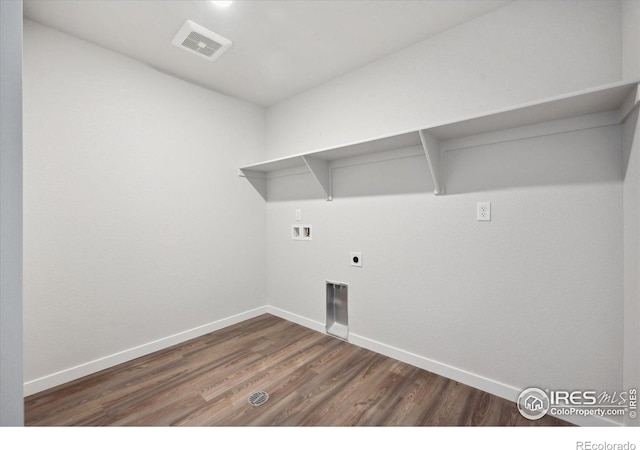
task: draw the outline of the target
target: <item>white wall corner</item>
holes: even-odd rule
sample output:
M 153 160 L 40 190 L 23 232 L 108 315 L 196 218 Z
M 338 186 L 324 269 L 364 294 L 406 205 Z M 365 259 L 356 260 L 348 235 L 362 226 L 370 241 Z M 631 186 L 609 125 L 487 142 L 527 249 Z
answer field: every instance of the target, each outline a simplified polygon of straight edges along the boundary
M 22 1 L 0 1 L 0 99 L 0 197 L 0 295 L 0 426 L 21 426 L 24 421 L 24 410 L 21 385 L 23 377 L 22 278 L 22 146 Z
M 222 319 L 144 344 L 134 347 L 54 373 L 24 383 L 24 395 L 28 396 L 100 371 L 170 347 L 221 329 L 253 318 L 268 312 L 266 305 Z
M 640 1 L 636 0 L 623 0 L 622 5 L 622 73 L 623 79 L 635 79 L 640 78 Z
M 625 390 L 640 389 L 640 239 L 640 132 L 638 124 L 639 113 L 637 109 L 630 114 L 622 125 L 623 135 L 623 170 L 624 174 L 623 191 L 623 236 L 624 258 L 624 335 L 623 358 L 623 386 Z M 640 417 L 632 418 L 627 415 L 624 423 L 629 426 L 640 426 Z

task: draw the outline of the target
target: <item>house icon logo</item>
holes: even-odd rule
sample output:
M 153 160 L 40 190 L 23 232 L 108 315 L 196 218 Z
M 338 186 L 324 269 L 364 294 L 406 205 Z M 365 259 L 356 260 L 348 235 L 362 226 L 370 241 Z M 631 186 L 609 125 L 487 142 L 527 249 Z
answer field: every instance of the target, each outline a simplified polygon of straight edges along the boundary
M 533 395 L 529 395 L 525 400 L 525 406 L 528 410 L 533 411 L 539 411 L 543 409 L 543 401 Z
M 521 392 L 518 398 L 517 403 L 518 409 L 522 416 L 530 420 L 536 420 L 541 418 L 549 411 L 550 401 L 548 395 L 542 390 L 538 388 L 528 388 Z

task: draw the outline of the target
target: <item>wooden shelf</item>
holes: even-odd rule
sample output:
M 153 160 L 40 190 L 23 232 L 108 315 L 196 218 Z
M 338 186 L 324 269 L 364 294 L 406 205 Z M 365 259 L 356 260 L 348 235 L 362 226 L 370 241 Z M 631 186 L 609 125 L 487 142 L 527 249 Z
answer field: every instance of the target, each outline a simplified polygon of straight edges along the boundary
M 614 111 L 615 123 L 620 123 L 638 103 L 640 95 L 638 91 L 638 81 L 628 81 L 611 84 L 596 88 L 550 98 L 459 120 L 425 126 L 419 129 L 381 137 L 375 139 L 332 147 L 257 163 L 240 168 L 241 175 L 247 178 L 265 199 L 267 178 L 270 173 L 297 168 L 302 168 L 309 171 L 325 193 L 328 200 L 332 200 L 331 161 L 418 146 L 422 146 L 434 183 L 436 196 L 444 193 L 445 181 L 441 163 L 443 148 L 442 143 L 466 137 L 498 132 Z

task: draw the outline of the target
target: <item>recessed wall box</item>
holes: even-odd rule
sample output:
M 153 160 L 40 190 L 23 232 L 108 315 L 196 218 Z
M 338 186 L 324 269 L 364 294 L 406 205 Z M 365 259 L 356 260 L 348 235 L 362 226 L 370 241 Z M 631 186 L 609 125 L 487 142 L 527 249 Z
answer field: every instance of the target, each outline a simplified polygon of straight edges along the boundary
M 326 333 L 344 340 L 348 340 L 348 285 L 345 283 L 326 281 Z

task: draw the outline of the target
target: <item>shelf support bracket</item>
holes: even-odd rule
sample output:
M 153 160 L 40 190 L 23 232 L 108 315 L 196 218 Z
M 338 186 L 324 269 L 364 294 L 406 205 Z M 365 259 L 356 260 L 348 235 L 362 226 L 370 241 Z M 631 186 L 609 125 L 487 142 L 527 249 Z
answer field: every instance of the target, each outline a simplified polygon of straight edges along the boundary
M 640 102 L 640 88 L 636 85 L 625 99 L 620 108 L 620 122 L 624 122 L 629 115 L 630 115 Z
M 434 195 L 440 195 L 444 194 L 444 176 L 442 168 L 440 145 L 440 142 L 431 134 L 423 130 L 419 130 L 419 133 L 423 148 L 434 183 Z
M 262 172 L 257 171 L 248 169 L 240 169 L 239 176 L 244 177 L 248 180 L 265 201 L 267 200 L 267 183 L 266 174 Z
M 303 156 L 303 159 L 308 168 L 315 179 L 321 187 L 327 197 L 327 201 L 333 201 L 332 184 L 332 177 L 331 168 L 329 162 L 312 156 Z

